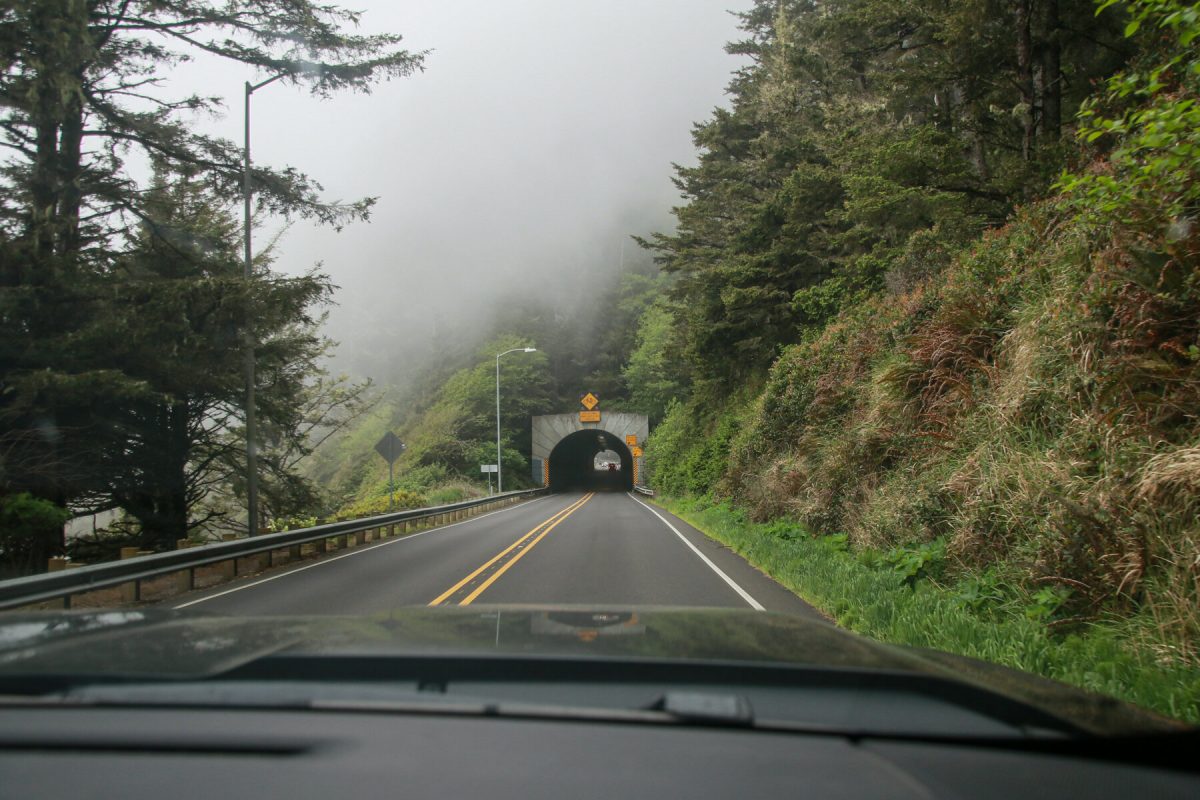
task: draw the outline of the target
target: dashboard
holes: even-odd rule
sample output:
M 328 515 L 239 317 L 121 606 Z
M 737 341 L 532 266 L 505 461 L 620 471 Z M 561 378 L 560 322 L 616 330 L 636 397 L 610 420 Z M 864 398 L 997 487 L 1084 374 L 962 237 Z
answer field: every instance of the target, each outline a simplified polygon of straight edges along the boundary
M 368 703 L 358 710 L 146 707 L 10 706 L 0 711 L 0 795 L 6 797 L 121 798 L 364 797 L 447 798 L 721 798 L 744 797 L 918 798 L 1113 797 L 1194 798 L 1200 796 L 1200 774 L 1105 759 L 964 744 L 835 734 L 779 732 L 716 727 L 634 724 L 608 721 L 523 719 L 443 711 L 429 714 L 374 710 Z

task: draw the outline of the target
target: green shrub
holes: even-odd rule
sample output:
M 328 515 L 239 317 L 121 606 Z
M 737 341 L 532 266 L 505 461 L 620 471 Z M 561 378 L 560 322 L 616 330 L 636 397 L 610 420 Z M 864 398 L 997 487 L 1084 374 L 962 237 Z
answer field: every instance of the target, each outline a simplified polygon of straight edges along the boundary
M 27 492 L 0 497 L 0 574 L 8 573 L 14 575 L 43 571 L 46 567 L 44 558 L 56 554 L 55 542 L 61 543 L 61 529 L 71 516 L 69 511 L 46 500 L 35 497 Z
M 363 518 L 387 513 L 389 509 L 389 497 L 385 490 L 384 494 L 356 500 L 342 507 L 333 515 L 333 519 L 337 521 Z M 405 490 L 398 489 L 394 492 L 392 510 L 424 507 L 430 504 L 426 496 Z
M 885 555 L 884 561 L 892 566 L 893 570 L 902 576 L 906 585 L 913 586 L 919 580 L 939 577 L 944 568 L 945 550 L 945 542 L 940 540 L 930 543 L 924 543 L 911 547 L 895 548 Z
M 674 400 L 669 406 L 663 421 L 653 432 L 646 445 L 648 480 L 654 487 L 675 495 L 702 495 L 713 490 L 724 475 L 731 442 L 742 426 L 747 412 L 744 398 L 733 397 L 723 409 L 706 409 L 701 401 L 693 400 L 686 404 Z

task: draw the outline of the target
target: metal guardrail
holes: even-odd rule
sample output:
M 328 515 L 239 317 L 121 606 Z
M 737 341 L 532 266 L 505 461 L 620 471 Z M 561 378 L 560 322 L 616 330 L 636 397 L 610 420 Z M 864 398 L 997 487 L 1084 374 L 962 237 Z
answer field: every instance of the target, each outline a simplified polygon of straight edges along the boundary
M 643 495 L 653 497 L 655 494 L 654 490 L 644 486 L 635 485 L 633 488 L 637 492 Z
M 398 524 L 438 518 L 438 524 L 460 519 L 459 513 L 490 504 L 507 504 L 543 493 L 547 489 L 534 489 L 501 494 L 442 506 L 407 510 L 366 518 L 336 522 L 313 527 L 191 547 L 179 550 L 90 565 L 49 573 L 0 581 L 0 609 L 33 605 L 62 598 L 64 608 L 69 608 L 71 596 L 123 585 L 132 585 L 132 601 L 140 600 L 142 581 L 187 571 L 187 589 L 195 588 L 195 568 L 232 561 L 232 574 L 236 577 L 237 559 L 268 553 L 268 566 L 273 566 L 273 552 L 291 547 L 298 558 L 300 546 L 355 534 L 364 534 L 368 531 L 386 530 L 385 536 L 394 535 L 393 527 Z

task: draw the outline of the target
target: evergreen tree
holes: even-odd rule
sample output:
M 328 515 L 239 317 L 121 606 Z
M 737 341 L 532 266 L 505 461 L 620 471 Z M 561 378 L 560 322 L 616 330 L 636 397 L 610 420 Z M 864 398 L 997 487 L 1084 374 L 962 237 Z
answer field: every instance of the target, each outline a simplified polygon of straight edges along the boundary
M 148 157 L 172 174 L 187 174 L 213 196 L 234 198 L 241 192 L 241 150 L 233 144 L 189 129 L 185 115 L 216 109 L 215 98 L 167 95 L 159 76 L 200 52 L 248 65 L 248 77 L 265 74 L 307 84 L 319 97 L 343 88 L 366 91 L 378 79 L 409 74 L 421 66 L 422 56 L 399 49 L 398 35 L 358 36 L 342 30 L 358 21 L 358 14 L 302 0 L 235 0 L 220 3 L 197 0 L 12 0 L 0 10 L 0 141 L 4 152 L 0 173 L 0 499 L 26 491 L 64 507 L 103 492 L 103 465 L 123 443 L 121 410 L 150 391 L 93 335 L 131 286 L 120 286 L 122 252 L 145 231 L 157 236 L 146 195 L 125 166 L 132 157 Z M 322 202 L 317 184 L 298 170 L 255 167 L 252 177 L 260 211 L 306 216 L 335 226 L 368 215 L 372 199 L 345 204 Z M 62 547 L 61 532 L 47 527 L 29 559 L 34 563 Z M 170 360 L 169 351 L 144 352 L 146 358 Z
M 1124 59 L 1117 22 L 1109 16 L 1096 17 L 1086 0 L 967 0 L 963 2 L 856 0 L 758 0 L 740 19 L 747 36 L 728 50 L 751 59 L 730 84 L 731 106 L 695 128 L 693 137 L 700 154 L 697 167 L 677 167 L 676 184 L 683 195 L 676 231 L 654 235 L 642 243 L 656 252 L 663 270 L 676 276 L 671 293 L 697 390 L 719 396 L 736 384 L 760 379 L 782 346 L 798 341 L 805 327 L 820 324 L 845 307 L 882 290 L 903 291 L 935 274 L 983 228 L 1003 221 L 1015 203 L 1044 189 L 1061 165 L 1062 120 L 1072 115 L 1095 81 Z

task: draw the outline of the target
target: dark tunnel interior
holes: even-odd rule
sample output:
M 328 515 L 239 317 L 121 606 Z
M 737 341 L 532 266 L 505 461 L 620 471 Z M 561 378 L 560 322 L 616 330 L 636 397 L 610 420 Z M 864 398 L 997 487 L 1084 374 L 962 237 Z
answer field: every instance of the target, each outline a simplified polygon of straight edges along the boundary
M 630 450 L 620 438 L 602 430 L 590 429 L 570 434 L 562 439 L 551 452 L 549 460 L 549 486 L 552 491 L 630 491 L 633 487 L 633 459 Z M 603 451 L 614 451 L 620 458 L 619 469 L 596 469 L 595 456 Z

